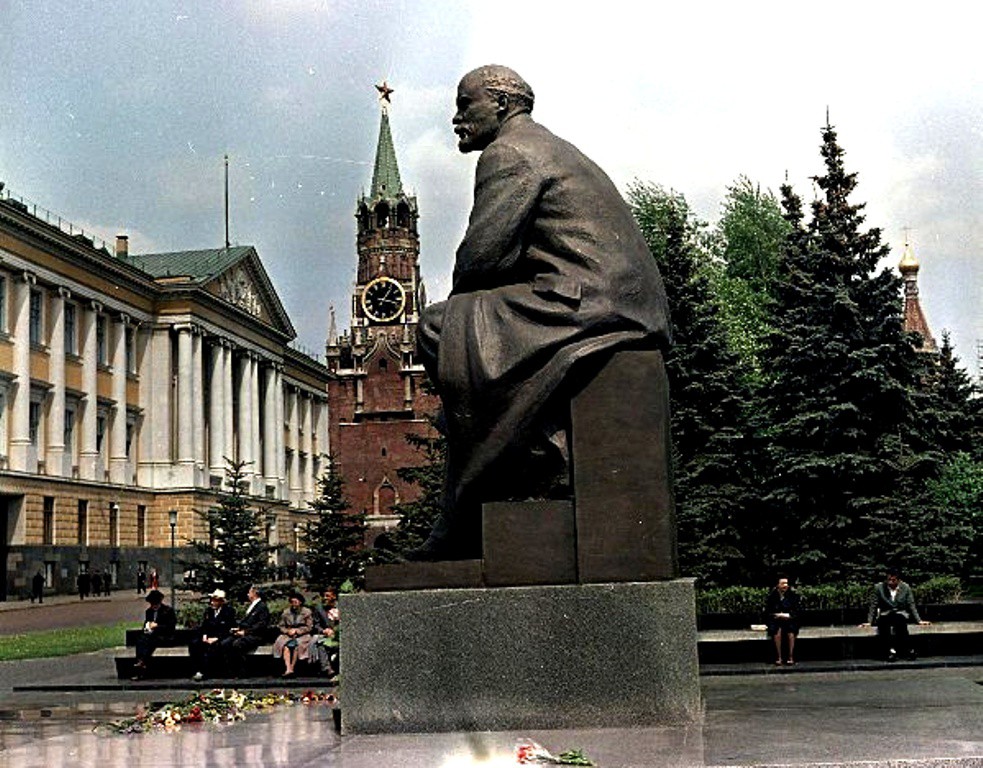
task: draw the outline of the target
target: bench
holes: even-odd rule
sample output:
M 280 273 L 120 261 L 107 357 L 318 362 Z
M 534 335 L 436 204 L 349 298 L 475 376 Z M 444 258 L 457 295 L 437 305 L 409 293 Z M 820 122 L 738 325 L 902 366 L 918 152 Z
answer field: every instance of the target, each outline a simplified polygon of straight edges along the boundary
M 838 661 L 882 659 L 884 650 L 874 628 L 858 628 L 855 624 L 827 626 L 813 626 L 803 625 L 796 641 L 795 658 L 802 661 Z M 701 665 L 726 665 L 770 662 L 774 657 L 773 640 L 763 630 L 752 630 L 746 626 L 742 629 L 703 629 L 699 631 L 698 652 Z M 943 621 L 927 626 L 909 625 L 913 646 L 920 657 L 979 656 L 983 647 L 983 621 Z
M 192 629 L 181 628 L 176 630 L 174 636 L 159 647 L 151 658 L 147 679 L 189 679 L 199 670 L 193 669 L 188 650 L 188 644 L 197 631 Z M 251 678 L 260 677 L 278 677 L 283 671 L 283 661 L 272 656 L 273 642 L 278 633 L 276 627 L 270 627 L 266 642 L 245 658 L 241 677 Z M 132 652 L 127 655 L 117 655 L 114 660 L 118 679 L 130 679 L 134 674 L 135 657 Z M 297 664 L 298 675 L 302 677 L 324 677 L 320 670 L 304 662 Z M 127 648 L 134 648 L 137 640 L 142 633 L 142 629 L 130 629 L 125 631 L 125 643 Z

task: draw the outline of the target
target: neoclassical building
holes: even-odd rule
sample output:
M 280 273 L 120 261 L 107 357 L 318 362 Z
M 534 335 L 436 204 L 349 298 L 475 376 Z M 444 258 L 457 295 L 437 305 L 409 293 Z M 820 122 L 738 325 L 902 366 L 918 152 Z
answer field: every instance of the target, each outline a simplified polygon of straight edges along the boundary
M 32 576 L 41 570 L 49 589 L 70 592 L 80 571 L 101 570 L 120 586 L 131 586 L 140 565 L 169 575 L 172 510 L 176 544 L 209 537 L 200 513 L 215 503 L 228 458 L 245 462 L 252 502 L 264 511 L 268 539 L 290 551 L 298 549 L 297 530 L 328 454 L 327 367 L 290 346 L 296 334 L 254 248 L 247 246 L 156 254 L 130 254 L 125 235 L 112 246 L 96 241 L 60 218 L 0 189 L 0 532 L 0 563 L 6 564 L 0 599 L 26 592 Z

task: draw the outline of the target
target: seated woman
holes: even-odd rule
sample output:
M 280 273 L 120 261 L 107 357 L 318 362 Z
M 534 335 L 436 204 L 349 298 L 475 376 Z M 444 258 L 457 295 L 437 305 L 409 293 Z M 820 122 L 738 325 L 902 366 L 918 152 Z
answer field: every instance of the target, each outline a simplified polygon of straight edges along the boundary
M 329 587 L 323 590 L 321 604 L 314 607 L 313 613 L 315 633 L 308 650 L 311 665 L 318 665 L 322 672 L 330 677 L 337 673 L 337 666 L 339 641 L 339 614 L 336 606 L 337 596 L 335 590 Z
M 788 578 L 780 574 L 776 586 L 769 594 L 766 601 L 765 610 L 768 634 L 774 638 L 777 657 L 775 664 L 779 666 L 783 663 L 782 658 L 783 634 L 787 640 L 788 653 L 784 663 L 791 666 L 795 664 L 794 657 L 794 649 L 796 637 L 799 631 L 798 619 L 799 607 L 799 596 L 790 587 Z
M 311 610 L 303 605 L 305 599 L 300 593 L 294 592 L 289 595 L 288 599 L 289 605 L 282 613 L 279 624 L 280 634 L 274 643 L 273 652 L 274 657 L 284 659 L 285 669 L 282 677 L 287 678 L 295 676 L 295 666 L 297 662 L 308 658 L 308 649 L 312 639 L 313 619 Z

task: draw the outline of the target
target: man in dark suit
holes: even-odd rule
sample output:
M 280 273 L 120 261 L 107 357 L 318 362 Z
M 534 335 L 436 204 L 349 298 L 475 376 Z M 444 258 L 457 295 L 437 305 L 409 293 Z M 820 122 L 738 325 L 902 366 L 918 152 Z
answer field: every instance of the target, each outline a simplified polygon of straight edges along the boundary
M 220 647 L 227 661 L 231 674 L 236 677 L 242 674 L 245 657 L 265 641 L 269 629 L 270 619 L 269 610 L 262 598 L 262 594 L 256 586 L 251 586 L 248 592 L 249 605 L 243 618 L 238 622 L 238 626 L 232 628 L 229 635 L 220 642 Z
M 512 69 L 492 64 L 469 72 L 459 83 L 453 126 L 462 152 L 481 151 L 476 170 L 474 201 L 467 232 L 457 251 L 449 300 L 425 308 L 418 326 L 418 353 L 442 400 L 448 447 L 443 513 L 424 547 L 405 554 L 411 561 L 481 557 L 480 506 L 485 501 L 540 495 L 526 481 L 566 469 L 565 429 L 569 411 L 571 369 L 599 363 L 604 353 L 627 347 L 664 350 L 671 344 L 667 303 L 660 274 L 638 226 L 616 187 L 601 169 L 577 149 L 532 120 L 533 91 Z
M 859 626 L 866 627 L 876 624 L 878 634 L 884 645 L 887 661 L 892 662 L 897 660 L 899 654 L 907 654 L 910 659 L 916 659 L 916 652 L 911 644 L 907 625 L 911 620 L 924 627 L 931 622 L 922 620 L 918 612 L 911 587 L 901 580 L 899 570 L 895 568 L 888 568 L 884 582 L 876 584 L 870 599 L 868 622 Z
M 195 672 L 193 679 L 197 682 L 214 675 L 221 663 L 221 641 L 228 637 L 235 622 L 235 611 L 226 603 L 226 593 L 219 588 L 209 595 L 210 604 L 205 610 L 199 630 L 189 643 L 189 652 Z
M 157 648 L 172 641 L 176 628 L 177 620 L 175 611 L 172 607 L 164 604 L 164 594 L 157 590 L 151 590 L 145 598 L 148 605 L 145 614 L 145 620 L 142 633 L 136 643 L 133 680 L 139 680 L 147 676 L 149 662 L 152 655 Z

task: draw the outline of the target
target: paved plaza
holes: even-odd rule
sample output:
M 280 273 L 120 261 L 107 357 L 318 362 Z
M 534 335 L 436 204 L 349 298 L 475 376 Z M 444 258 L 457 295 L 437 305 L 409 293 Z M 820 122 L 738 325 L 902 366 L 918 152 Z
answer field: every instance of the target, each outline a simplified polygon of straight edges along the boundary
M 326 705 L 294 705 L 248 716 L 246 720 L 229 726 L 195 725 L 176 731 L 121 736 L 93 729 L 97 724 L 132 716 L 141 703 L 183 699 L 187 690 L 139 688 L 116 682 L 112 662 L 115 649 L 65 658 L 0 663 L 0 765 L 15 768 L 77 766 L 164 768 L 168 766 L 341 766 L 345 768 L 446 768 L 515 766 L 512 753 L 518 739 L 531 738 L 553 752 L 579 747 L 602 768 L 637 768 L 655 766 L 725 766 L 845 763 L 892 766 L 983 766 L 983 666 L 914 666 L 899 668 L 887 665 L 871 670 L 821 671 L 804 663 L 788 673 L 756 665 L 744 674 L 704 675 L 700 681 L 706 710 L 704 724 L 686 728 L 586 729 L 567 731 L 426 734 L 390 736 L 339 736 L 334 730 L 331 711 Z M 0 622 L 9 627 L 14 614 L 0 609 Z

